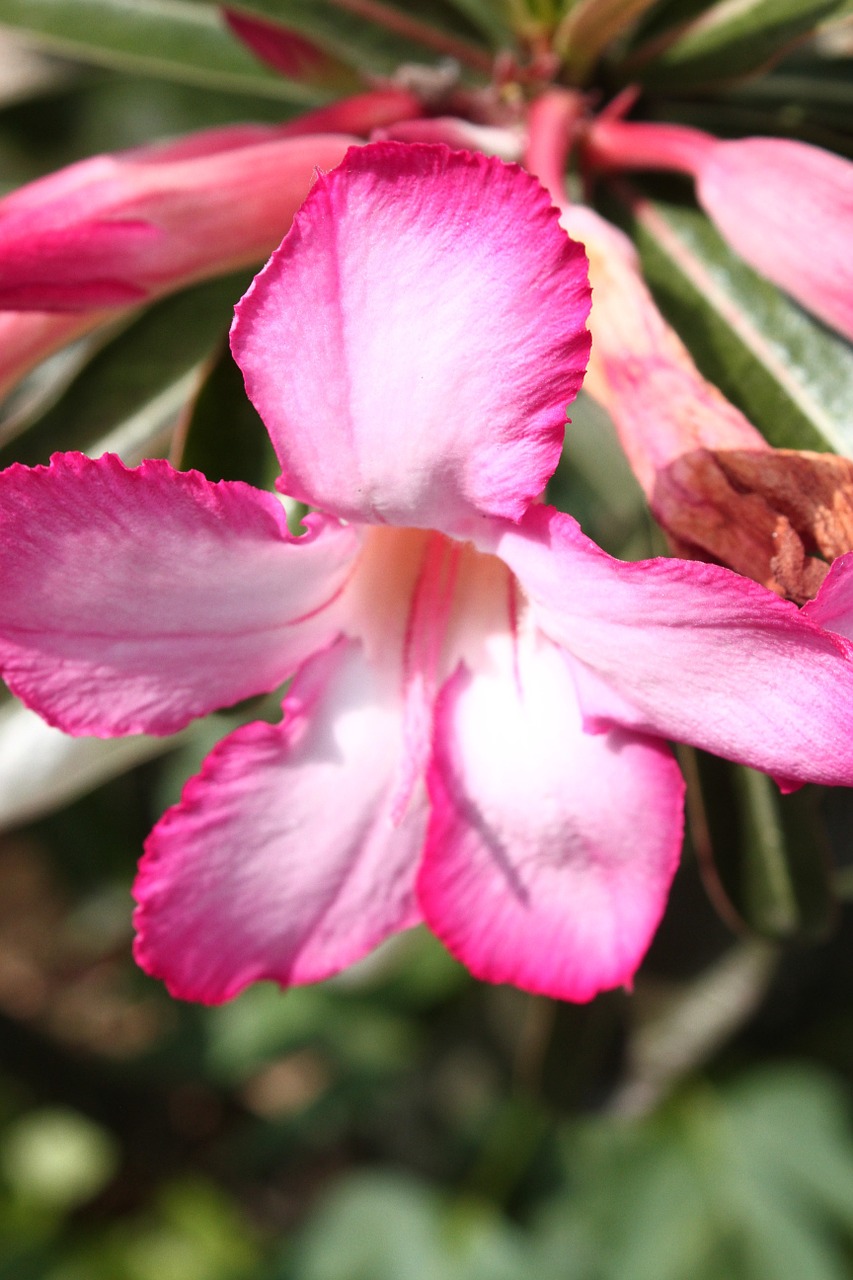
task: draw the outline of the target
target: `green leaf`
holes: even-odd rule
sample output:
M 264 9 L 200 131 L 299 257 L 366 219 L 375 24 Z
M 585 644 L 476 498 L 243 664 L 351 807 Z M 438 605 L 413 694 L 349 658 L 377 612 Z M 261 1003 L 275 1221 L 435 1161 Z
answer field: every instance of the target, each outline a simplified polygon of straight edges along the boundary
M 558 28 L 554 42 L 556 51 L 564 56 L 566 65 L 577 79 L 582 79 L 608 45 L 655 4 L 656 0 L 579 0 L 571 9 Z
M 719 0 L 714 4 L 641 46 L 628 60 L 626 67 L 634 75 L 640 67 L 643 81 L 656 87 L 696 89 L 697 85 L 731 80 L 751 74 L 778 60 L 796 43 L 813 32 L 821 21 L 832 15 L 838 6 L 838 0 Z
M 853 66 L 848 62 L 834 63 L 823 60 L 798 58 L 773 73 L 744 83 L 731 90 L 714 106 L 728 113 L 729 120 L 723 125 L 728 133 L 793 135 L 816 144 L 853 154 L 853 140 L 850 135 L 850 124 L 853 119 Z M 717 133 L 713 116 L 707 113 L 700 126 Z M 689 122 L 698 124 L 698 117 Z
M 491 56 L 446 22 L 412 13 L 411 6 L 403 8 L 383 0 L 369 0 L 371 12 L 376 9 L 377 17 L 371 21 L 334 0 L 240 0 L 231 6 L 235 10 L 262 15 L 296 31 L 344 62 L 369 75 L 391 75 L 404 63 L 435 63 L 442 58 L 450 57 L 487 75 L 491 72 Z
M 849 1231 L 853 1231 L 853 1156 L 847 1099 L 831 1077 L 797 1066 L 776 1067 L 740 1080 L 730 1093 L 735 1132 L 750 1154 L 752 1164 L 768 1181 L 797 1190 L 798 1197 L 818 1210 L 837 1218 Z
M 204 364 L 211 359 L 229 325 L 235 304 L 249 283 L 251 273 L 240 273 L 205 283 L 161 301 L 145 311 L 91 359 L 53 406 L 20 437 L 0 452 L 0 465 L 19 460 L 31 465 L 46 463 L 54 450 L 80 449 L 84 451 L 109 449 L 133 459 L 168 448 L 173 426 L 195 393 Z
M 266 429 L 246 394 L 242 377 L 223 338 L 223 346 L 197 396 L 186 423 L 179 464 L 182 469 L 198 469 L 211 480 L 241 480 L 260 488 L 271 488 L 280 470 Z
M 491 41 L 496 48 L 514 44 L 513 32 L 509 17 L 507 0 L 449 0 L 450 4 L 483 33 L 485 37 Z
M 751 270 L 728 248 L 703 214 L 679 204 L 641 200 L 633 205 L 633 228 L 646 274 L 657 301 L 688 347 L 701 371 L 735 403 L 774 446 L 831 451 L 853 457 L 853 427 L 849 411 L 853 396 L 853 350 L 844 340 L 814 320 L 775 287 Z M 623 204 L 620 220 L 625 221 L 626 210 Z
M 302 1280 L 427 1280 L 515 1280 L 530 1273 L 528 1252 L 520 1232 L 477 1203 L 460 1201 L 449 1207 L 435 1191 L 409 1178 L 378 1173 L 353 1175 L 335 1187 L 302 1234 L 295 1273 Z
M 186 0 L 0 0 L 0 26 L 9 26 L 51 52 L 113 68 L 221 89 L 314 104 L 318 99 L 317 93 L 264 67 L 229 32 L 215 7 Z
M 813 1280 L 841 1280 L 850 1273 L 845 1256 L 850 1230 L 853 1151 L 843 1092 L 815 1069 L 786 1067 L 756 1071 L 723 1090 L 696 1084 L 641 1121 L 620 1115 L 581 1122 L 565 1129 L 561 1144 L 568 1185 L 540 1221 L 539 1240 L 553 1239 L 549 1253 L 558 1262 L 560 1243 L 590 1260 L 584 1270 L 567 1274 L 592 1280 L 773 1280 L 787 1276 Z
M 758 934 L 775 939 L 800 938 L 816 939 L 825 935 L 834 920 L 836 907 L 828 856 L 828 842 L 820 820 L 814 793 L 807 789 L 783 797 L 773 781 L 763 773 L 705 758 L 701 759 L 701 773 L 715 866 L 720 886 L 737 916 Z

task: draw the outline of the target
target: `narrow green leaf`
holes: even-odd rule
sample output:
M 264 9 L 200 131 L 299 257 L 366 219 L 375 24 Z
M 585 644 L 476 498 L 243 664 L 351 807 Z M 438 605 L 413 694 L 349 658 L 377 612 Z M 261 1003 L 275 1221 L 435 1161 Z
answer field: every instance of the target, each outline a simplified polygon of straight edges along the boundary
M 744 854 L 741 885 L 749 921 L 762 932 L 774 936 L 819 936 L 825 932 L 833 917 L 834 903 L 826 856 L 817 819 L 808 794 L 782 798 L 775 784 L 767 775 L 745 768 L 737 768 L 736 781 L 743 816 Z
M 695 88 L 697 84 L 724 82 L 751 74 L 776 61 L 800 40 L 814 32 L 820 22 L 833 14 L 838 6 L 838 0 L 719 0 L 687 21 L 654 38 L 635 51 L 628 63 L 634 74 L 640 67 L 643 80 L 655 86 Z
M 497 48 L 505 47 L 514 43 L 513 29 L 509 17 L 509 5 L 507 0 L 448 0 L 449 4 L 457 10 Z
M 853 0 L 837 0 L 836 7 L 830 18 L 830 23 L 841 22 L 853 16 Z
M 745 767 L 729 765 L 703 757 L 700 766 L 715 866 L 720 886 L 735 914 L 756 933 L 774 939 L 823 937 L 834 919 L 836 906 L 828 860 L 828 843 L 813 792 L 807 789 L 783 797 L 770 777 Z
M 223 344 L 196 398 L 188 417 L 180 457 L 181 469 L 198 469 L 211 480 L 240 480 L 261 488 L 270 488 L 280 470 L 267 432 L 259 416 L 246 395 L 242 376 L 231 355 L 223 336 Z
M 711 7 L 713 0 L 658 0 L 639 24 L 634 36 L 634 47 L 639 58 L 647 46 L 653 50 L 659 46 L 664 46 L 677 35 L 678 31 Z
M 582 78 L 606 48 L 609 43 L 624 32 L 654 4 L 656 0 L 579 0 L 560 24 L 554 42 L 556 50 L 564 55 L 567 66 L 577 78 Z
M 0 26 L 7 26 L 33 39 L 39 46 L 59 54 L 113 68 L 221 89 L 299 102 L 318 102 L 318 93 L 268 70 L 232 37 L 215 7 L 186 0 L 0 0 Z
M 744 83 L 731 90 L 721 100 L 722 108 L 729 113 L 727 132 L 746 134 L 790 134 L 823 146 L 853 154 L 850 126 L 853 119 L 853 66 L 848 62 L 836 64 L 818 60 L 797 59 L 776 72 Z M 707 116 L 700 127 L 716 132 L 713 115 Z M 752 118 L 737 119 L 734 114 L 739 111 L 752 113 Z
M 828 450 L 853 457 L 853 424 L 850 419 L 850 405 L 853 401 L 853 350 L 844 340 L 814 320 L 775 287 L 755 273 L 731 252 L 705 217 L 696 210 L 670 202 L 637 201 L 633 206 L 633 228 L 649 282 L 661 307 L 688 346 L 701 371 L 736 404 L 775 447 Z
M 239 0 L 232 8 L 272 19 L 303 35 L 331 54 L 366 74 L 392 74 L 404 63 L 433 63 L 449 57 L 486 75 L 491 71 L 491 55 L 452 26 L 430 15 L 425 17 L 385 0 Z
M 632 1033 L 626 1052 L 626 1072 L 611 1102 L 613 1113 L 635 1116 L 650 1113 L 697 1069 L 710 1059 L 729 1038 L 748 1021 L 765 996 L 777 969 L 777 949 L 763 940 L 742 939 L 694 977 L 655 990 L 650 1000 L 638 991 L 632 1015 Z

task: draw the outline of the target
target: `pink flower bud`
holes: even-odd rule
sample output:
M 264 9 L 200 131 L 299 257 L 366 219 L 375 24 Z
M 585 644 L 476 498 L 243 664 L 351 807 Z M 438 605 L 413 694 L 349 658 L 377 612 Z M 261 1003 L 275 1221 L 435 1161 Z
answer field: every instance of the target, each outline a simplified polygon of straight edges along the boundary
M 628 123 L 608 120 L 590 126 L 588 156 L 596 166 L 612 169 L 661 168 L 684 171 L 695 177 L 697 199 L 725 239 L 750 265 L 792 295 L 803 306 L 853 340 L 853 247 L 850 228 L 853 215 L 853 165 L 848 160 L 813 146 L 785 139 L 759 138 L 720 141 L 698 131 L 676 126 Z
M 274 248 L 307 193 L 317 168 L 334 168 L 354 139 L 334 134 L 291 138 L 279 138 L 274 130 L 235 130 L 235 145 L 227 146 L 229 131 L 216 130 L 170 148 L 153 148 L 91 158 L 22 188 L 0 202 L 0 307 L 8 310 L 73 311 L 132 304 L 193 281 L 263 259 Z
M 224 6 L 222 13 L 229 28 L 235 36 L 253 52 L 257 58 L 289 78 L 305 84 L 336 86 L 357 81 L 357 76 L 342 63 L 297 32 L 277 23 Z

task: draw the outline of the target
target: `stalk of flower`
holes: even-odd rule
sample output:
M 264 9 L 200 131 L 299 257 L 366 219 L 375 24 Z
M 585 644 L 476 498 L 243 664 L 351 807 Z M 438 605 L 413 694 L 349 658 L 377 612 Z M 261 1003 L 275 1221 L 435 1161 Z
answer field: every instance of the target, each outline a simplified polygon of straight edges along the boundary
M 853 269 L 849 247 L 849 230 L 853 213 L 853 164 L 841 157 L 813 146 L 787 139 L 754 137 L 723 141 L 695 129 L 680 126 L 637 123 L 605 118 L 590 122 L 585 145 L 586 158 L 596 169 L 666 169 L 688 173 L 695 179 L 697 200 L 728 242 L 750 265 L 792 295 L 800 304 L 853 340 Z
M 12 467 L 0 476 L 0 660 L 8 685 L 49 721 L 74 734 L 173 733 L 195 716 L 292 679 L 281 724 L 250 724 L 225 739 L 151 834 L 137 883 L 138 961 L 177 995 L 216 1003 L 261 978 L 286 984 L 318 980 L 352 963 L 386 937 L 423 919 L 476 975 L 577 1001 L 630 981 L 661 915 L 681 844 L 683 783 L 665 739 L 685 741 L 772 773 L 786 782 L 853 783 L 853 669 L 851 644 L 765 589 L 720 567 L 675 559 L 621 564 L 594 547 L 572 519 L 539 500 L 560 455 L 567 403 L 579 389 L 587 357 L 589 292 L 583 251 L 565 235 L 546 192 L 524 171 L 481 156 L 386 142 L 352 150 L 341 166 L 316 182 L 285 240 L 239 306 L 231 344 L 283 467 L 279 488 L 314 508 L 301 538 L 290 536 L 278 499 L 239 483 L 213 483 L 155 460 L 128 471 L 116 459 L 57 454 L 49 468 Z

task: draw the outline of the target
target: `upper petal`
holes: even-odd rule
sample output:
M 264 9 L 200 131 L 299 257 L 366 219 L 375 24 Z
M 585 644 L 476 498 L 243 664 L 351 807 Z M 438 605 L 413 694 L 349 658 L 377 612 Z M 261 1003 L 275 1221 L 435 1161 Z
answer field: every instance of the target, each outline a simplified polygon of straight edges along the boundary
M 393 816 L 402 734 L 397 672 L 369 663 L 359 642 L 342 640 L 301 668 L 284 705 L 285 719 L 280 725 L 252 724 L 234 732 L 208 757 L 200 776 L 187 783 L 181 803 L 166 814 L 149 838 L 134 891 L 138 904 L 136 958 L 146 971 L 165 980 L 174 996 L 214 1003 L 233 997 L 249 983 L 267 978 L 287 985 L 320 980 L 354 962 L 392 933 L 420 920 L 414 897 L 415 872 L 423 841 L 426 809 L 423 786 L 399 822 Z
M 131 471 L 110 454 L 95 461 L 78 454 L 55 455 L 49 467 L 12 466 L 0 475 L 0 670 L 13 691 L 51 723 L 75 734 L 172 733 L 195 716 L 277 686 L 313 651 L 329 643 L 339 631 L 337 616 L 326 607 L 345 583 L 358 545 L 354 532 L 315 516 L 304 538 L 291 537 L 278 499 L 237 482 L 211 483 L 198 473 L 177 473 L 164 461 L 150 461 Z
M 490 661 L 471 674 L 463 670 L 446 685 L 437 708 L 435 753 L 428 780 L 433 809 L 418 890 L 427 923 L 475 976 L 563 999 L 588 1000 L 599 991 L 630 982 L 662 914 L 681 845 L 683 783 L 670 752 L 661 742 L 617 729 L 597 736 L 584 732 L 567 658 L 549 640 L 533 633 L 514 645 L 508 636 L 491 639 Z
M 265 420 L 283 468 L 282 489 L 325 510 L 359 521 L 464 531 L 485 511 L 517 519 L 544 487 L 561 453 L 566 407 L 580 385 L 590 342 L 584 326 L 589 304 L 585 255 L 561 230 L 547 194 L 532 177 L 493 158 L 449 151 L 446 147 L 385 142 L 350 151 L 339 168 L 317 181 L 282 245 L 238 307 L 231 342 L 251 398 Z
M 579 660 L 581 703 L 590 721 L 614 722 L 686 742 L 788 779 L 850 785 L 853 776 L 853 646 L 821 629 L 794 607 L 753 582 L 717 566 L 670 558 L 627 564 L 610 558 L 585 537 L 572 518 L 541 506 L 529 511 L 520 530 L 508 525 L 495 537 L 493 548 L 510 565 L 533 603 L 541 626 Z

